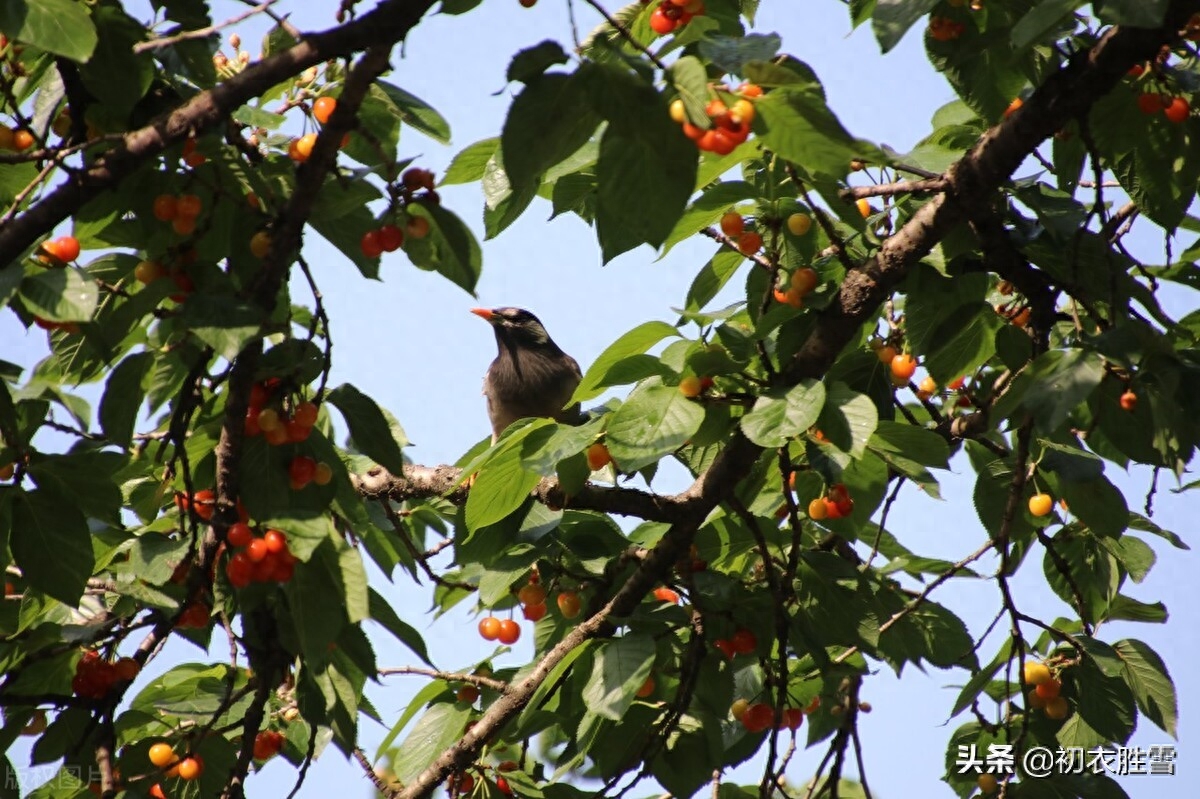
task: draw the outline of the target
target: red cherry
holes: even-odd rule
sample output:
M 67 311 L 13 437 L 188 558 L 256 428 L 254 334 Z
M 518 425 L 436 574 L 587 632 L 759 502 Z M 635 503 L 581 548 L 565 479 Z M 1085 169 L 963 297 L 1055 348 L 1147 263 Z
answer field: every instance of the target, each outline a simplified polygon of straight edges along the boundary
M 289 463 L 289 477 L 294 484 L 298 484 L 302 486 L 312 481 L 316 471 L 317 464 L 315 460 L 308 456 L 297 456 Z
M 289 551 L 285 534 L 278 530 L 270 529 L 265 532 L 263 538 L 268 552 L 272 554 L 278 554 Z
M 264 539 L 256 538 L 249 543 L 244 551 L 251 562 L 258 563 L 264 560 L 269 553 L 268 545 Z
M 360 243 L 360 247 L 363 254 L 368 258 L 377 258 L 383 253 L 383 247 L 378 230 L 372 230 L 363 234 Z
M 520 627 L 517 622 L 511 619 L 504 619 L 499 622 L 498 640 L 502 643 L 508 645 L 516 643 L 520 636 Z
M 251 583 L 254 564 L 253 564 L 246 552 L 236 552 L 229 560 L 226 565 L 226 576 L 230 584 L 236 588 L 243 588 Z
M 399 249 L 403 243 L 403 232 L 396 226 L 391 224 L 387 224 L 378 229 L 378 233 L 381 246 L 384 252 L 393 252 Z

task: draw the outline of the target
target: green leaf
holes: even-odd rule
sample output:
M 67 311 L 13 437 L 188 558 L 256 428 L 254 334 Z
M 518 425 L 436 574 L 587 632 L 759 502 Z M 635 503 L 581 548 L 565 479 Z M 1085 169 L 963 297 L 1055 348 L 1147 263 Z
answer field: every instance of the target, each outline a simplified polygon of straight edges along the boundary
M 655 658 L 656 648 L 653 637 L 644 634 L 628 633 L 613 641 L 609 642 L 596 649 L 592 674 L 582 693 L 582 698 L 590 712 L 615 721 L 620 721 L 636 697 L 636 693 L 650 675 Z
M 851 159 L 865 154 L 862 146 L 852 138 L 826 104 L 822 87 L 814 80 L 777 89 L 756 102 L 757 116 L 767 130 L 761 136 L 763 143 L 781 157 L 803 167 L 809 173 L 825 177 L 840 178 L 847 173 Z
M 183 303 L 179 317 L 180 323 L 204 343 L 211 347 L 217 355 L 232 361 L 248 343 L 258 337 L 264 313 L 258 306 L 246 301 L 238 301 L 222 295 L 214 295 L 198 292 L 189 296 L 187 302 Z
M 436 271 L 466 291 L 473 293 L 482 268 L 482 257 L 479 245 L 472 233 L 459 217 L 439 205 L 422 202 L 409 203 L 407 209 L 410 215 L 425 217 L 430 223 L 430 232 L 425 238 L 416 240 L 409 238 L 405 244 L 405 251 L 415 265 L 423 269 Z
M 1100 20 L 1106 25 L 1124 25 L 1143 28 L 1157 28 L 1163 24 L 1164 17 L 1170 0 L 1097 0 L 1094 4 L 1096 13 Z
M 486 464 L 478 473 L 469 493 L 464 516 L 467 528 L 472 532 L 502 520 L 522 505 L 540 479 L 540 475 L 523 467 L 519 443 L 534 429 L 541 426 L 536 422 L 512 435 L 500 445 L 500 452 L 487 460 Z M 548 419 L 538 421 L 550 423 Z
M 1042 0 L 1019 19 L 1012 29 L 1010 39 L 1013 49 L 1022 50 L 1034 43 L 1051 38 L 1046 34 L 1051 34 L 1055 28 L 1066 21 L 1076 8 L 1084 5 L 1084 0 Z
M 690 205 L 675 225 L 663 245 L 663 256 L 678 243 L 696 234 L 699 230 L 716 222 L 733 205 L 741 201 L 755 197 L 757 192 L 753 185 L 742 181 L 729 181 L 715 184 L 704 191 L 702 195 Z
M 590 64 L 580 68 L 576 78 L 583 81 L 594 108 L 609 123 L 602 138 L 596 171 L 598 178 L 596 224 L 605 262 L 643 243 L 658 247 L 665 241 L 683 210 L 695 184 L 698 157 L 695 146 L 670 118 L 664 99 L 650 84 L 621 70 L 597 64 Z
M 687 118 L 694 123 L 698 123 L 706 127 L 710 125 L 706 109 L 708 98 L 708 78 L 704 65 L 694 56 L 682 56 L 670 67 L 668 75 L 684 105 Z
M 298 564 L 293 579 L 283 586 L 301 648 L 306 657 L 323 664 L 329 657 L 328 643 L 336 640 L 344 626 L 349 622 L 345 605 L 346 590 L 341 578 L 340 556 L 331 539 L 317 547 L 309 561 Z
M 433 760 L 460 740 L 464 729 L 473 712 L 465 703 L 440 702 L 433 705 L 418 721 L 404 741 L 395 749 L 396 755 L 391 767 L 399 780 L 406 784 L 415 779 Z
M 478 181 L 483 177 L 486 166 L 498 150 L 500 141 L 499 137 L 493 137 L 473 143 L 458 153 L 451 162 L 444 175 L 439 185 L 451 185 Z
M 551 72 L 531 80 L 513 102 L 506 117 L 501 137 L 501 149 L 508 178 L 515 192 L 536 188 L 542 174 L 574 153 L 587 142 L 600 121 L 590 106 L 584 83 L 576 76 Z
M 1105 536 L 1118 536 L 1127 528 L 1129 520 L 1128 506 L 1121 491 L 1106 478 L 1102 476 L 1096 479 L 1078 482 L 1067 480 L 1060 481 L 1059 488 L 1071 511 L 1075 515 L 1095 533 Z
M 0 3 L 0 27 L 10 39 L 30 44 L 54 54 L 79 62 L 86 62 L 91 56 L 96 47 L 98 39 L 96 29 L 85 5 L 71 0 L 29 0 L 21 1 L 7 0 Z
M 613 415 L 608 423 L 606 439 L 610 452 L 619 469 L 626 472 L 637 471 L 684 445 L 700 427 L 705 415 L 703 406 L 683 396 L 676 386 L 665 386 L 656 378 L 651 378 L 639 385 Z
M 327 400 L 341 412 L 347 424 L 356 447 L 366 455 L 395 475 L 402 475 L 404 461 L 401 448 L 409 443 L 399 424 L 389 421 L 375 401 L 350 384 L 344 384 L 327 393 Z
M 382 626 L 428 665 L 433 666 L 428 654 L 425 643 L 419 632 L 407 622 L 403 621 L 387 601 L 376 590 L 368 588 L 370 619 Z
M 247 105 L 243 105 L 233 111 L 231 116 L 233 120 L 252 127 L 261 127 L 273 130 L 282 126 L 286 120 L 285 116 Z
M 1099 384 L 1104 375 L 1103 360 L 1097 353 L 1081 350 L 1062 351 L 1052 350 L 1039 356 L 1029 368 L 1027 373 L 1032 382 L 1022 400 L 1023 406 L 1033 412 L 1041 428 L 1045 430 L 1053 430 L 1063 423 L 1074 408 L 1087 399 Z
M 961 307 L 939 324 L 933 335 L 934 346 L 924 359 L 924 365 L 931 376 L 942 385 L 962 375 L 969 374 L 992 357 L 996 350 L 996 332 L 1005 325 L 986 303 Z
M 377 80 L 373 85 L 381 88 L 398 109 L 401 121 L 442 144 L 450 144 L 450 127 L 446 120 L 434 109 L 422 100 L 402 89 L 386 82 Z
M 784 446 L 790 438 L 804 435 L 818 419 L 826 398 L 825 385 L 817 380 L 808 379 L 785 391 L 774 390 L 759 397 L 751 411 L 741 419 L 740 423 L 743 433 L 753 442 L 765 448 L 776 448 Z
M 556 41 L 546 40 L 537 45 L 518 51 L 510 63 L 506 75 L 508 81 L 515 81 L 527 83 L 540 76 L 553 65 L 567 63 L 569 58 L 560 45 Z
M 877 0 L 872 18 L 872 26 L 877 40 L 883 53 L 887 53 L 897 45 L 912 25 L 936 6 L 939 0 Z
M 1139 709 L 1150 720 L 1174 738 L 1178 738 L 1177 729 L 1178 708 L 1175 687 L 1164 663 L 1155 651 L 1143 642 L 1133 639 L 1124 639 L 1115 643 L 1113 647 L 1123 664 L 1122 676 L 1132 693 Z
M 746 261 L 740 253 L 723 247 L 700 269 L 689 288 L 683 313 L 696 313 L 702 310 L 720 291 Z
M 364 179 L 348 180 L 340 176 L 336 178 L 330 177 L 324 182 L 317 196 L 313 207 L 312 216 L 328 221 L 339 219 L 381 197 L 380 191 Z
M 943 469 L 949 468 L 949 446 L 945 439 L 933 431 L 908 424 L 879 419 L 877 426 L 867 445 L 873 449 L 900 454 L 911 460 L 926 466 Z
M 85 87 L 104 107 L 105 113 L 124 118 L 146 94 L 154 77 L 154 61 L 149 53 L 135 54 L 132 47 L 146 37 L 145 28 L 119 8 L 107 5 L 95 5 L 92 12 L 92 19 L 97 29 L 98 40 L 91 57 L 78 71 Z
M 60 493 L 38 489 L 14 495 L 11 510 L 12 523 L 10 545 L 14 559 L 30 586 L 72 607 L 78 604 L 94 566 L 92 543 L 84 515 L 73 505 L 63 501 Z
M 129 356 L 120 362 L 110 373 L 99 407 L 99 421 L 105 436 L 118 445 L 128 447 L 131 442 L 139 410 L 145 396 L 145 379 L 154 361 L 153 353 L 141 352 Z
M 862 458 L 867 442 L 876 429 L 878 422 L 878 412 L 873 401 L 866 395 L 853 391 L 843 383 L 835 382 L 826 389 L 825 403 L 817 423 L 822 432 L 831 443 L 854 458 Z
M 777 54 L 782 44 L 780 36 L 774 33 L 768 34 L 751 33 L 739 36 L 729 36 L 713 35 L 701 40 L 699 47 L 700 54 L 723 73 L 742 74 L 745 63 L 749 61 L 771 61 Z
M 607 386 L 612 384 L 609 376 L 615 365 L 633 355 L 642 353 L 668 336 L 678 336 L 680 332 L 674 327 L 662 321 L 651 321 L 642 324 L 624 334 L 602 352 L 588 369 L 567 405 L 590 400 L 600 395 Z
M 99 297 L 97 285 L 76 268 L 47 268 L 24 278 L 20 284 L 19 295 L 22 302 L 30 312 L 44 319 L 56 322 L 76 322 L 89 321 L 96 309 Z
M 38 454 L 30 462 L 30 474 L 41 489 L 58 496 L 60 501 L 77 509 L 87 516 L 115 526 L 120 524 L 121 492 L 110 476 L 125 465 L 124 457 L 116 453 L 83 450 L 61 455 Z

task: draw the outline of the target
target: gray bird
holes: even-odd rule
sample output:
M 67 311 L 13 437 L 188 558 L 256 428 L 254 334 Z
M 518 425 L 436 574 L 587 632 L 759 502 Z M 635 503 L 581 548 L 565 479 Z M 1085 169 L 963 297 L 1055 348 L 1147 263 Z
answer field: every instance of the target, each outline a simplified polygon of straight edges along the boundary
M 576 360 L 563 352 L 550 337 L 541 322 L 530 312 L 520 308 L 504 307 L 494 309 L 476 308 L 471 311 L 493 325 L 499 354 L 489 367 L 484 380 L 483 389 L 493 433 L 493 444 L 510 424 L 519 419 L 529 417 L 550 417 L 562 422 L 575 424 L 580 420 L 579 404 L 564 408 L 580 382 L 582 373 Z

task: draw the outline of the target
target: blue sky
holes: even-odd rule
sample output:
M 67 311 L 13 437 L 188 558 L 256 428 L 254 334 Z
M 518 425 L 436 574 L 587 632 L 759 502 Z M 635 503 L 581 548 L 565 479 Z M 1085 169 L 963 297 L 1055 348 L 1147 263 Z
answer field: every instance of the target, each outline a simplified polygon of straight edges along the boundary
M 663 260 L 645 246 L 602 266 L 593 231 L 572 215 L 547 222 L 550 206 L 538 200 L 516 224 L 483 246 L 484 269 L 476 300 L 442 278 L 413 268 L 401 252 L 383 257 L 382 284 L 362 279 L 353 266 L 312 232 L 305 249 L 325 296 L 336 347 L 331 385 L 351 381 L 398 417 L 413 443 L 407 454 L 418 463 L 452 462 L 489 431 L 479 382 L 495 352 L 492 333 L 468 308 L 520 305 L 536 312 L 559 344 L 585 367 L 616 337 L 647 319 L 673 320 L 694 274 L 712 253 L 712 243 L 698 238 L 678 246 Z M 572 36 L 567 3 L 545 0 L 527 11 L 514 0 L 489 0 L 462 17 L 433 16 L 413 31 L 388 80 L 427 100 L 450 121 L 454 143 L 446 148 L 405 128 L 400 153 L 441 175 L 456 152 L 479 139 L 497 135 L 513 92 L 502 80 L 507 61 L 517 50 L 551 37 L 570 49 Z M 868 29 L 851 33 L 845 4 L 829 0 L 801 3 L 766 0 L 755 30 L 781 34 L 785 50 L 808 62 L 824 82 L 830 105 L 853 134 L 906 151 L 928 132 L 932 112 L 954 96 L 926 62 L 918 31 L 883 58 Z M 908 669 L 900 683 L 885 669 L 867 681 L 863 694 L 875 710 L 860 720 L 869 779 L 876 796 L 952 795 L 940 782 L 947 737 L 964 718 L 946 720 L 964 674 Z M 1195 554 L 1163 547 L 1154 539 L 1160 560 L 1143 585 L 1128 586 L 1127 593 L 1144 601 L 1164 600 L 1173 615 L 1167 626 L 1117 624 L 1100 630 L 1105 641 L 1128 636 L 1145 640 L 1167 661 L 1180 695 L 1182 771 L 1191 764 L 1190 725 L 1200 710 L 1200 681 L 1191 665 L 1200 658 L 1196 613 L 1200 603 Z M 969 499 L 974 477 L 964 462 L 943 478 L 943 503 L 906 488 L 888 521 L 889 530 L 919 554 L 958 560 L 985 540 Z M 474 619 L 460 607 L 436 623 L 428 622 L 429 589 L 397 586 L 385 592 L 399 613 L 425 633 L 437 664 L 452 670 L 475 662 L 493 651 L 474 631 Z M 980 633 L 1000 605 L 995 583 L 953 581 L 934 595 Z M 304 796 L 370 788 L 354 781 L 359 768 L 331 750 L 310 770 Z M 1021 609 L 1048 620 L 1070 611 L 1045 588 L 1038 564 L 1033 563 L 1013 583 Z M 30 366 L 45 354 L 45 333 L 21 328 L 12 314 L 0 314 L 3 357 Z M 368 692 L 385 719 L 399 716 L 422 679 L 394 676 Z M 444 205 L 456 211 L 482 237 L 482 193 L 477 185 L 439 188 Z M 1130 796 L 1191 797 L 1194 783 L 1178 778 L 1119 777 Z M 1191 539 L 1188 497 L 1159 490 L 1155 521 Z M 250 780 L 251 794 L 262 799 L 287 796 L 295 771 L 278 761 Z M 281 3 L 302 30 L 332 26 L 336 4 Z M 1131 507 L 1139 507 L 1150 476 L 1143 471 L 1126 475 L 1110 464 L 1107 473 L 1128 493 Z M 794 758 L 788 773 L 793 785 L 808 779 L 825 750 L 819 746 Z M 415 659 L 381 635 L 376 637 L 380 666 L 410 665 Z M 1153 263 L 1163 246 L 1141 222 L 1128 241 Z M 1131 744 L 1169 743 L 1167 735 L 1143 721 Z M 579 1 L 574 8 L 581 37 L 600 20 L 591 8 Z M 1195 296 L 1174 292 L 1165 303 L 1172 313 L 1195 305 Z M 261 16 L 239 28 L 249 50 L 262 31 Z M 387 731 L 365 721 L 362 741 L 369 752 Z M 213 14 L 219 20 L 246 7 L 222 1 Z M 163 658 L 196 659 L 197 651 L 175 646 Z M 680 481 L 667 473 L 655 487 L 661 491 L 677 490 Z M 758 766 L 739 770 L 733 778 L 757 783 Z M 532 651 L 527 629 L 514 657 L 527 659 Z M 989 657 L 1001 639 L 995 632 L 982 652 Z M 217 642 L 211 657 L 224 657 L 224 642 Z

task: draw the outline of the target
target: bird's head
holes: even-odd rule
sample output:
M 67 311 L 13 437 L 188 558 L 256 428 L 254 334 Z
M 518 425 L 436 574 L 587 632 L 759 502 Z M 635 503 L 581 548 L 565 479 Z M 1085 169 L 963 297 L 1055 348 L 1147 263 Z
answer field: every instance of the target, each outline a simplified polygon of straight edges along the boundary
M 478 308 L 472 309 L 472 313 L 486 320 L 493 326 L 498 342 L 512 346 L 519 346 L 531 348 L 537 348 L 554 345 L 540 320 L 533 314 L 526 310 L 513 307 L 503 307 L 494 309 Z

